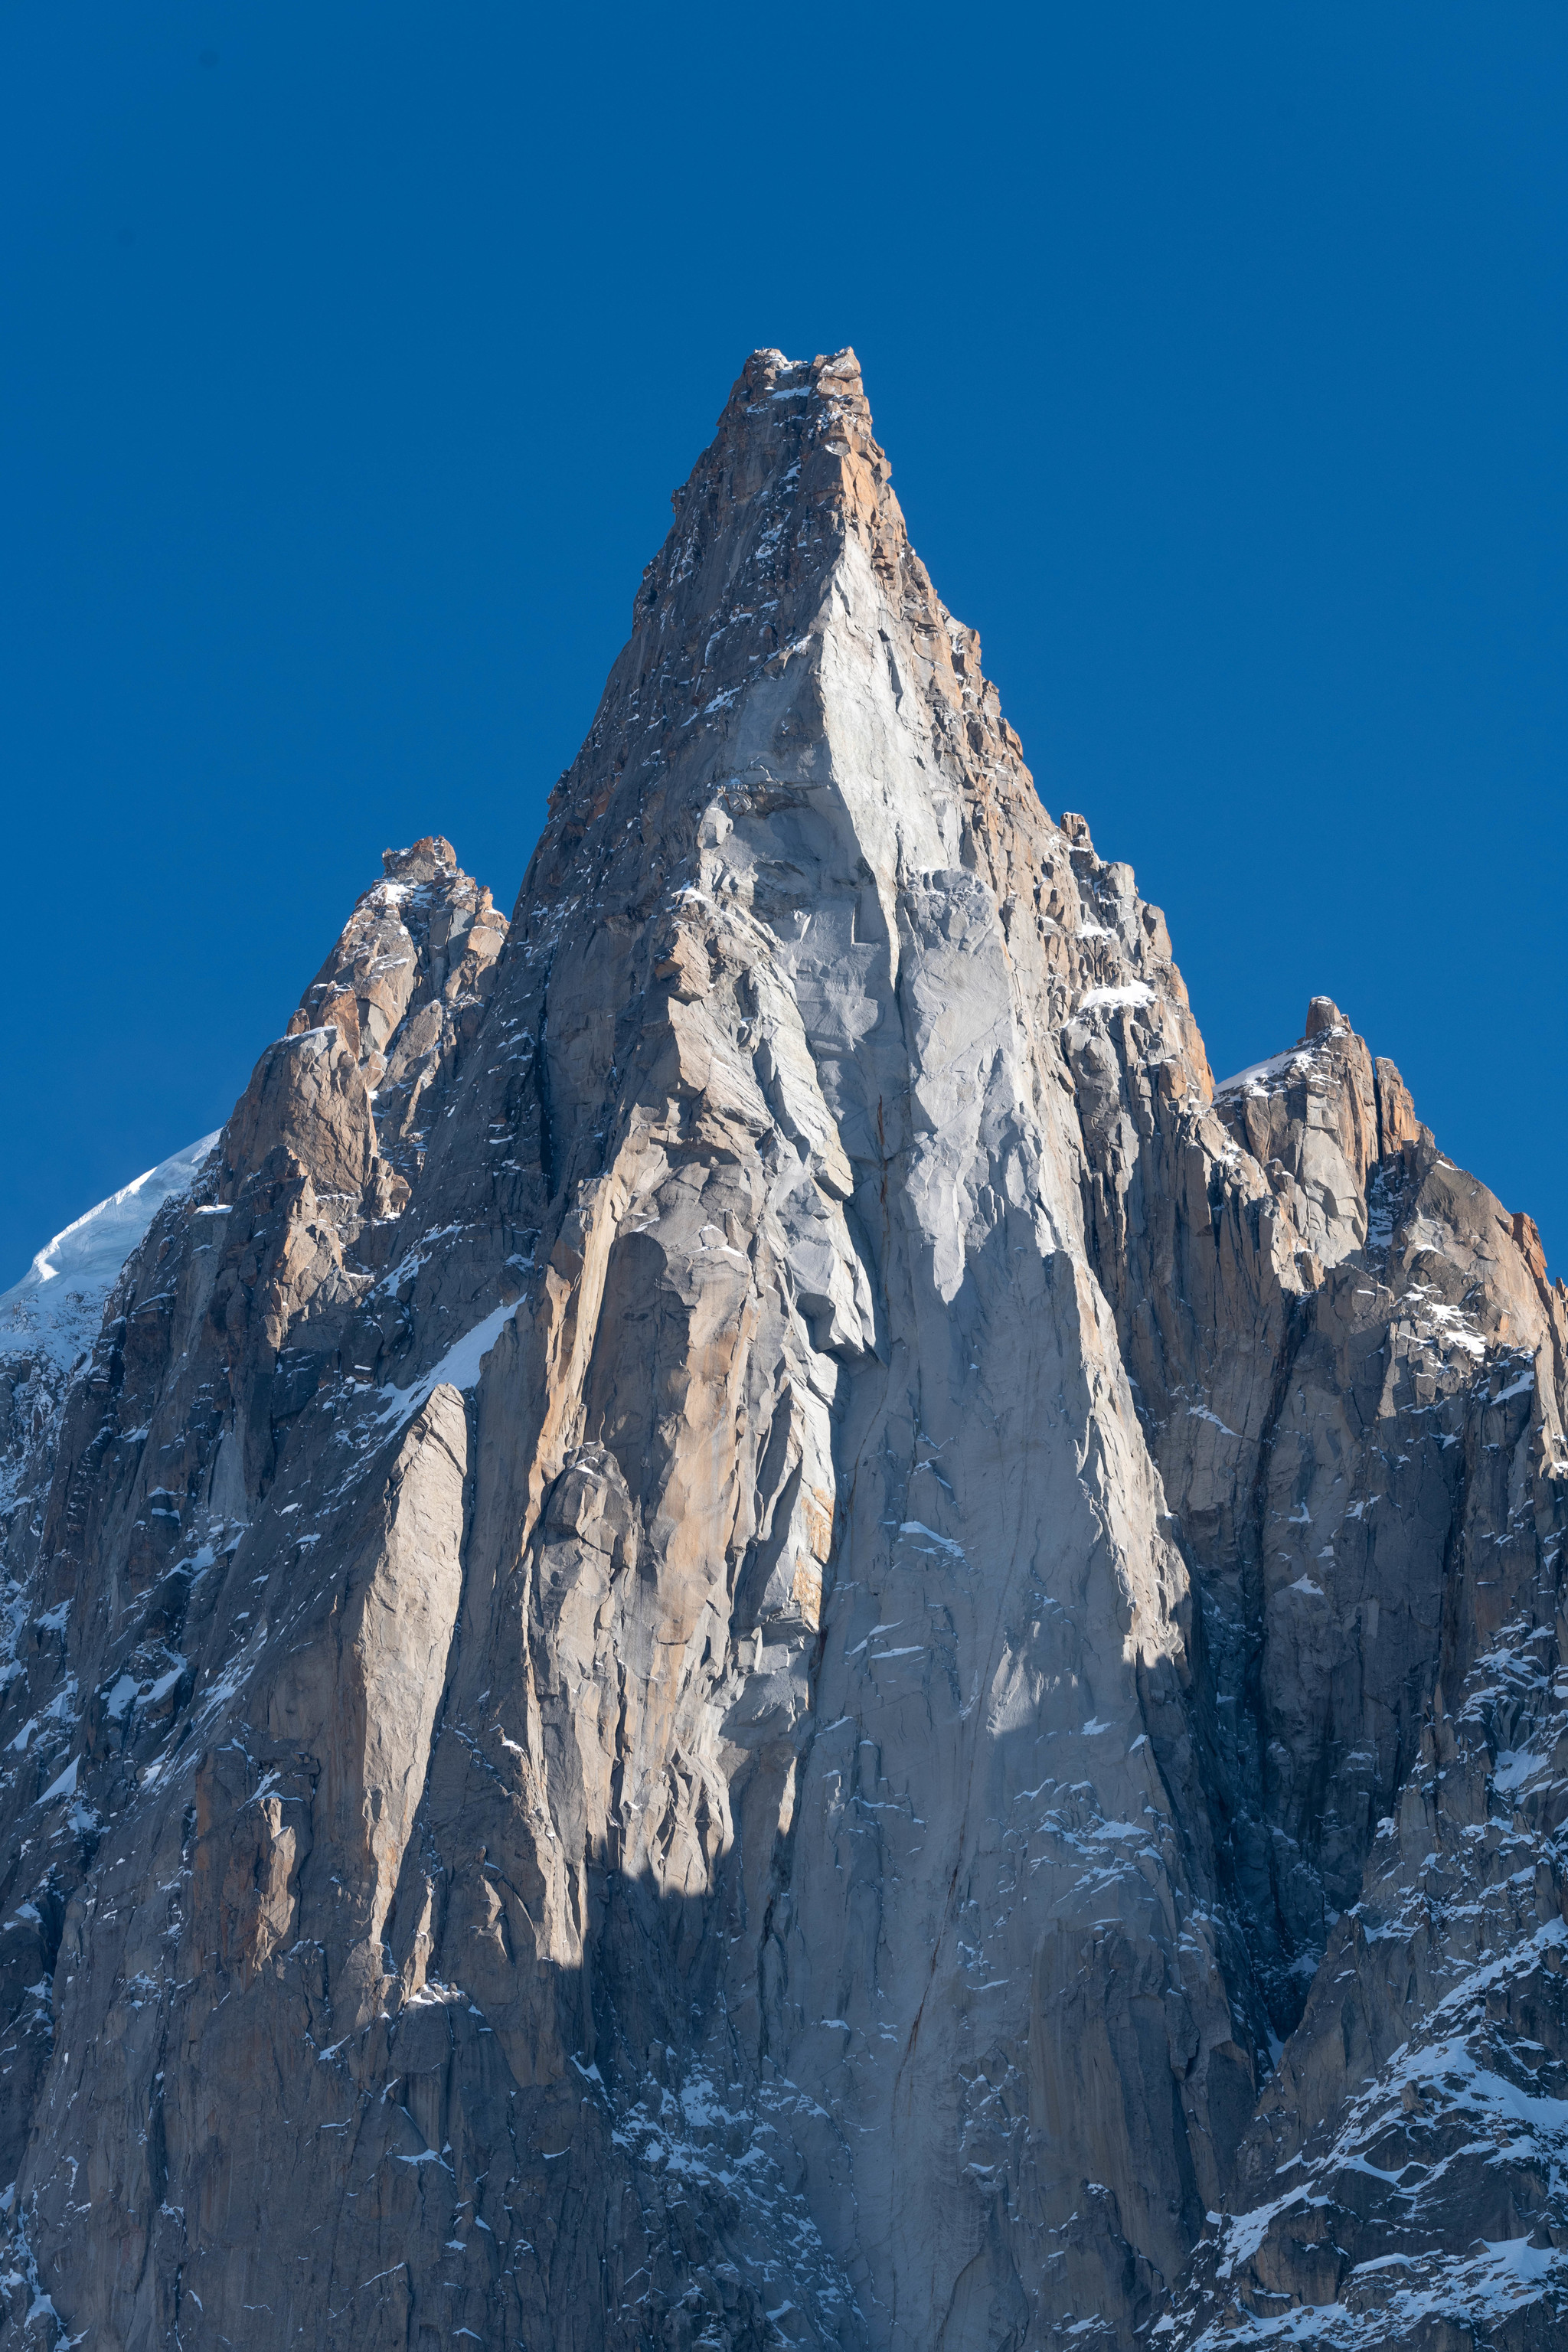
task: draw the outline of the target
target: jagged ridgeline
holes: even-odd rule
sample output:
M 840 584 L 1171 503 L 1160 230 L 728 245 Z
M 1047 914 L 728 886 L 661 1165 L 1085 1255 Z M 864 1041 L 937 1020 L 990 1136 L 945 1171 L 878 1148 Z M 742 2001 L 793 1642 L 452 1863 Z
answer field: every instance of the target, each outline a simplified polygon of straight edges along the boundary
M 1568 2327 L 1567 1625 L 1563 1613 L 1566 1292 L 1549 1284 L 1534 1227 L 1442 1157 L 1397 1074 L 1320 997 L 1295 1047 L 1215 1090 L 1161 915 L 1075 817 L 1046 814 L 979 656 L 912 553 L 850 352 L 800 364 L 757 352 L 683 491 L 581 756 L 561 782 L 509 928 L 439 838 L 393 854 L 216 1141 L 72 1231 L 0 1307 L 12 1661 L 5 1670 L 2 2179 L 9 2343 L 122 2352 L 526 2346 L 528 2352 L 1032 2352 L 1259 2344 L 1546 2351 Z

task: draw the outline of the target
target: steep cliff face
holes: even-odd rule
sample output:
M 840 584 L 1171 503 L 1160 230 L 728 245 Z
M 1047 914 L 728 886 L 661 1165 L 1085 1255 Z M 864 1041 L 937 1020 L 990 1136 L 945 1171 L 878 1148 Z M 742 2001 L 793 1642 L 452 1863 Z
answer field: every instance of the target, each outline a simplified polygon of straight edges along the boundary
M 12 1416 L 14 1659 L 4 1703 L 8 2297 L 20 2336 L 104 2344 L 942 2347 L 947 2352 L 1225 2340 L 1548 2344 L 1568 2298 L 1568 2030 L 1560 1768 L 1566 1310 L 1531 1228 L 1441 1158 L 1400 1080 L 1320 998 L 1300 1046 L 1215 1091 L 1162 917 L 1074 817 L 1045 814 L 979 658 L 911 552 L 850 353 L 801 365 L 755 353 L 685 489 L 582 754 L 562 781 L 509 929 L 439 840 L 395 855 L 186 1189 L 171 1192 L 120 1276 L 92 1352 L 48 1410 Z

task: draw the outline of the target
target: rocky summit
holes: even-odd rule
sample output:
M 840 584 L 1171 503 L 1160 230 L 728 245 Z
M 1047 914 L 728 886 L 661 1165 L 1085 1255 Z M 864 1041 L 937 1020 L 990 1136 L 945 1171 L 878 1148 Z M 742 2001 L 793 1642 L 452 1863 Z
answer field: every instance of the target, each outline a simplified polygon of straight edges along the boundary
M 802 362 L 751 357 L 635 597 L 631 631 L 507 922 L 439 837 L 392 853 L 219 1136 L 72 1229 L 0 1306 L 7 1635 L 0 1738 L 0 2166 L 5 2342 L 26 2347 L 683 2352 L 1113 2352 L 1265 2345 L 1544 2352 L 1568 2332 L 1568 1289 L 1549 1280 L 1535 1227 L 1444 1157 L 1399 1076 L 1327 996 L 1276 1057 L 1215 1087 L 1161 914 L 1074 814 L 1047 815 L 980 657 L 911 551 L 851 352 Z

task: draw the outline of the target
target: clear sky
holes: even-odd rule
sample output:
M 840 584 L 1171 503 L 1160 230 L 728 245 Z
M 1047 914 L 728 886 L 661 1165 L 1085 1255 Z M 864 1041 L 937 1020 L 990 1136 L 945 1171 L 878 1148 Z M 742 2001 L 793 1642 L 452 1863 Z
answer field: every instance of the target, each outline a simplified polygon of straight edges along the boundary
M 55 1226 L 223 1118 L 392 843 L 439 830 L 510 908 L 556 777 L 584 732 L 669 508 L 750 348 L 857 349 L 914 538 L 948 605 L 974 626 L 1049 809 L 1076 808 L 1165 910 L 1217 1075 L 1292 1043 L 1312 992 L 1329 992 L 1405 1076 L 1447 1151 L 1540 1221 L 1555 1269 L 1568 1270 L 1564 957 L 1568 630 L 1568 16 L 1559 1 L 994 6 L 529 8 L 486 0 L 8 4 L 0 9 L 0 751 L 6 860 L 0 1286 Z

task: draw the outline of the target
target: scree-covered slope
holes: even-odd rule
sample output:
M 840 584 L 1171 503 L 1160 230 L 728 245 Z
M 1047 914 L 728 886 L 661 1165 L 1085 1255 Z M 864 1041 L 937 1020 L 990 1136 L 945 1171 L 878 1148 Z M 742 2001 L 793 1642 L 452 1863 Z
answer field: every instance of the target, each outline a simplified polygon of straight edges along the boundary
M 1295 1047 L 1215 1090 L 1161 917 L 1075 816 L 1045 814 L 979 657 L 912 554 L 850 352 L 803 363 L 751 358 L 636 597 L 631 633 L 506 924 L 437 838 L 393 854 L 218 1139 L 132 1250 L 5 1537 L 16 1633 L 2 1718 L 5 2294 L 19 2342 L 118 2347 L 842 2347 L 865 2352 L 1278 2343 L 1546 2348 L 1568 2322 L 1567 1622 L 1562 1612 L 1567 1292 L 1549 1284 L 1534 1229 L 1441 1156 L 1398 1075 L 1320 997 Z

